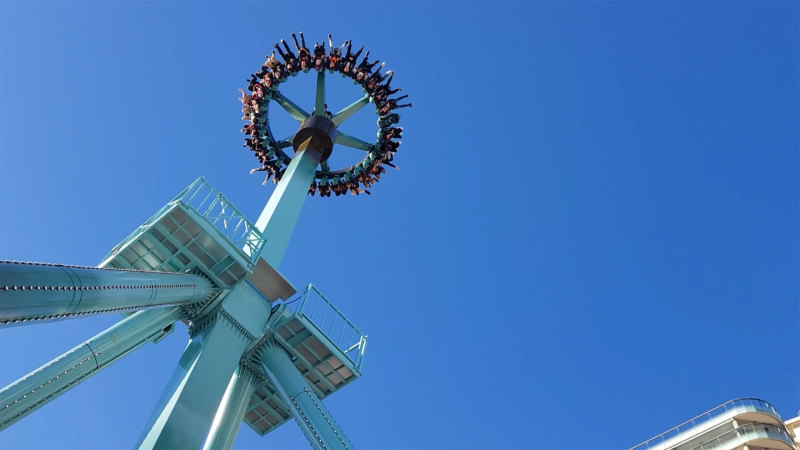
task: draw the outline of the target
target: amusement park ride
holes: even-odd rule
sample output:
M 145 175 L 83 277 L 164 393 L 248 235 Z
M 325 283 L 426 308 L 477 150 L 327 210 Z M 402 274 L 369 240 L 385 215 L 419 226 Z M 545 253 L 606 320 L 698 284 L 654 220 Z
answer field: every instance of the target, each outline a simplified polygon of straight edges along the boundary
M 364 192 L 391 163 L 402 129 L 394 126 L 399 120 L 397 98 L 388 97 L 400 90 L 390 88 L 392 72 L 381 73 L 381 67 L 351 51 L 350 41 L 338 47 L 316 43 L 314 50 L 307 49 L 301 32 L 301 45 L 293 34 L 296 53 L 282 40 L 276 47 L 283 62 L 272 56 L 249 81 L 248 93 L 242 93 L 246 143 L 262 164 L 258 171 L 266 171 L 278 184 L 254 225 L 223 196 L 200 177 L 113 248 L 97 267 L 6 261 L 0 262 L 0 326 L 7 327 L 106 313 L 123 313 L 123 320 L 0 390 L 0 432 L 4 429 L 146 343 L 158 341 L 173 330 L 176 321 L 187 323 L 190 340 L 138 443 L 138 448 L 231 448 L 242 420 L 262 436 L 293 417 L 313 448 L 353 448 L 321 400 L 360 376 L 367 339 L 316 287 L 308 284 L 296 302 L 275 302 L 292 298 L 297 290 L 277 271 L 306 196 Z M 338 73 L 351 79 L 363 89 L 363 96 L 337 113 L 326 112 L 325 75 Z M 316 75 L 316 92 L 311 114 L 282 94 L 279 85 L 304 71 Z M 378 139 L 371 143 L 338 131 L 348 118 L 371 103 L 378 115 Z M 297 132 L 284 140 L 274 139 L 267 110 L 273 100 L 301 125 Z M 337 145 L 364 150 L 365 158 L 347 169 L 330 170 L 327 160 Z

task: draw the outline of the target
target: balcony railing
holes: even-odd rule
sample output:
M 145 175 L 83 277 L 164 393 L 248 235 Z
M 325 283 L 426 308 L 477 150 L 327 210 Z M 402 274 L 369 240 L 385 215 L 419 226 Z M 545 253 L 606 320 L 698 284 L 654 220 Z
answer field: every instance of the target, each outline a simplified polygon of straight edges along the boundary
M 749 408 L 770 414 L 780 419 L 780 415 L 774 407 L 766 401 L 755 398 L 741 398 L 729 401 L 691 419 L 667 431 L 631 448 L 631 450 L 639 449 L 642 450 L 658 446 L 675 437 L 695 427 L 727 412 L 739 408 Z
M 309 320 L 318 330 L 327 336 L 330 340 L 350 361 L 356 369 L 360 370 L 362 364 L 367 341 L 367 336 L 363 334 L 314 286 L 309 283 L 295 309 L 295 314 L 303 316 Z
M 793 439 L 782 426 L 772 424 L 758 423 L 752 423 L 739 426 L 724 433 L 719 436 L 693 448 L 692 450 L 707 450 L 719 447 L 732 441 L 739 440 L 747 442 L 751 440 L 762 438 L 769 438 L 782 440 L 791 446 L 793 443 Z

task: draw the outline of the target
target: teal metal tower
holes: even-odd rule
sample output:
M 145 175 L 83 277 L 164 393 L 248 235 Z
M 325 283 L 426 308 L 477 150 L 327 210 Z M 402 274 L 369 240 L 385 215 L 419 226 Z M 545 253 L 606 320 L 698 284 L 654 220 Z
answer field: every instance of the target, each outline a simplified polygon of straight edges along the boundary
M 308 285 L 294 302 L 284 302 L 299 293 L 278 270 L 306 196 L 318 192 L 323 196 L 361 193 L 380 178 L 383 164 L 391 166 L 401 128 L 392 127 L 398 120 L 396 99 L 390 99 L 391 72 L 384 73 L 365 57 L 359 62 L 360 50 L 353 54 L 350 41 L 338 47 L 316 44 L 313 52 L 307 48 L 301 32 L 302 46 L 295 40 L 296 54 L 282 41 L 285 51 L 276 45 L 283 62 L 272 56 L 251 79 L 242 99 L 249 147 L 278 185 L 254 224 L 201 176 L 112 249 L 97 267 L 0 261 L 0 326 L 13 326 L 106 313 L 123 313 L 123 320 L 0 390 L 0 431 L 146 343 L 161 340 L 180 320 L 188 325 L 189 342 L 136 445 L 140 448 L 231 448 L 242 420 L 262 436 L 293 418 L 314 449 L 354 447 L 321 400 L 359 377 L 368 338 L 313 285 Z M 365 95 L 335 114 L 326 111 L 325 76 L 339 72 L 361 86 Z M 305 71 L 317 76 L 313 110 L 309 114 L 278 89 L 284 81 Z M 378 139 L 371 144 L 338 130 L 357 110 L 374 103 L 378 119 Z M 275 140 L 269 126 L 268 105 L 273 99 L 300 124 L 298 131 L 286 139 Z M 326 163 L 336 144 L 365 150 L 366 157 L 354 166 L 333 172 Z

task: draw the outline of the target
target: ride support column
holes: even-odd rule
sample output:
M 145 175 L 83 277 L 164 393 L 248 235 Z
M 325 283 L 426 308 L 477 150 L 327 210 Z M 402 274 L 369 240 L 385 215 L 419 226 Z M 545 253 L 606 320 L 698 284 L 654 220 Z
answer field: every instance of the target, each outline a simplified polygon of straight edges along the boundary
M 232 377 L 215 417 L 203 448 L 205 450 L 231 449 L 234 443 L 245 414 L 249 405 L 249 401 L 255 390 L 257 383 L 256 376 L 248 369 L 240 365 Z
M 270 303 L 256 289 L 245 281 L 234 287 L 225 298 L 219 308 L 193 326 L 191 339 L 153 413 L 138 444 L 139 448 L 153 449 L 198 448 L 202 447 L 232 377 L 248 344 L 260 337 L 270 315 Z
M 350 449 L 354 448 L 322 402 L 317 396 L 294 365 L 285 350 L 277 343 L 271 342 L 265 344 L 261 362 L 266 373 L 272 382 L 297 423 L 313 448 L 318 450 L 327 449 Z
M 331 154 L 338 130 L 333 121 L 325 116 L 324 105 L 324 70 L 318 76 L 315 113 L 305 117 L 293 138 L 292 143 L 295 153 L 283 176 L 266 204 L 255 225 L 267 240 L 262 250 L 262 256 L 273 268 L 278 268 L 283 256 L 305 200 L 308 195 L 310 185 L 314 181 L 317 167 L 321 163 L 326 161 Z

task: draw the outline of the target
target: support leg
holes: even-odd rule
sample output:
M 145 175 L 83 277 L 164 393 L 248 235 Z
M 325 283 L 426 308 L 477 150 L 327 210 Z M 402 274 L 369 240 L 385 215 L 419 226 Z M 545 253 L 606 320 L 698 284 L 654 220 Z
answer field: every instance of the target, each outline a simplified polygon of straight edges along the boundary
M 205 299 L 214 291 L 211 283 L 204 277 L 192 274 L 160 272 L 147 272 L 29 263 L 0 262 L 0 326 L 28 323 L 32 321 L 55 320 L 83 314 L 106 313 L 130 309 L 142 309 L 150 307 L 194 303 Z
M 306 382 L 300 373 L 291 361 L 285 350 L 276 343 L 268 343 L 265 348 L 262 358 L 262 364 L 267 374 L 277 389 L 281 397 L 290 410 L 292 415 L 313 448 L 318 449 L 348 449 L 353 447 L 327 409 Z
M 203 450 L 231 449 L 234 443 L 245 414 L 249 405 L 249 401 L 255 391 L 257 380 L 251 371 L 240 366 L 232 377 L 216 415 L 207 439 L 203 447 Z
M 243 283 L 236 286 L 227 296 L 219 309 L 206 321 L 197 325 L 198 331 L 193 336 L 182 357 L 139 442 L 139 448 L 200 448 L 205 440 L 228 385 L 248 344 L 260 336 L 269 317 L 270 307 L 268 301 L 249 284 Z
M 97 372 L 146 343 L 157 340 L 172 330 L 172 324 L 183 317 L 183 312 L 178 308 L 163 308 L 137 312 L 87 341 L 55 359 L 0 391 L 0 431 L 67 391 Z

